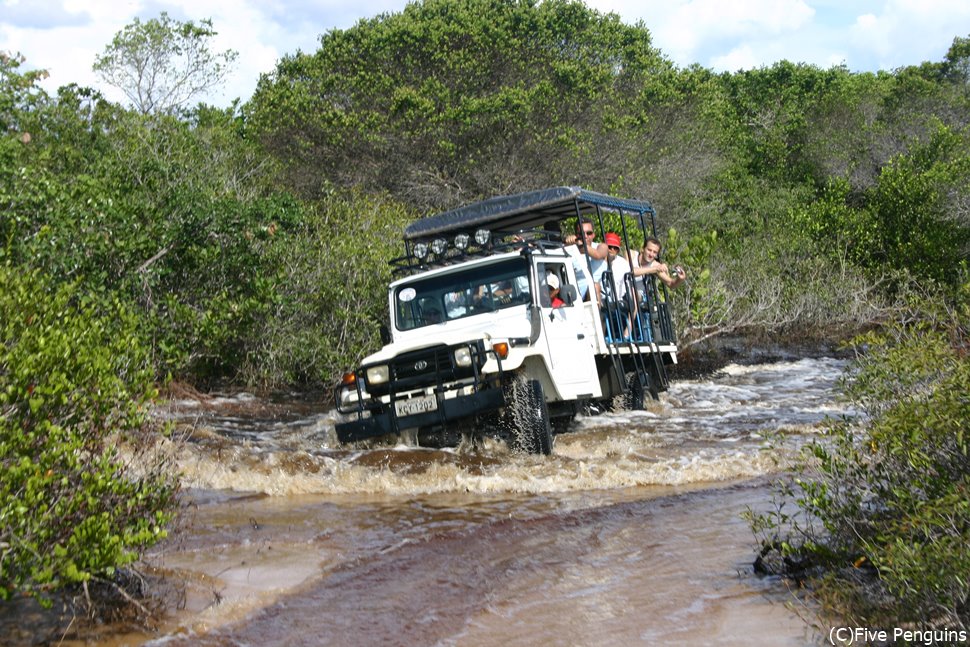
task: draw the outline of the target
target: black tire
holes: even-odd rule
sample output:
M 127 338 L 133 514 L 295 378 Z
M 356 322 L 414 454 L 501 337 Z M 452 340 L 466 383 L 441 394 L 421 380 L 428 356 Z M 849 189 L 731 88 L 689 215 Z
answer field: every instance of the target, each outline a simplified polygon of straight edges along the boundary
M 552 453 L 552 437 L 549 413 L 542 386 L 538 380 L 528 380 L 516 379 L 508 388 L 508 418 L 511 431 L 511 443 L 513 450 L 526 453 L 548 455 Z
M 658 367 L 655 363 L 648 367 L 648 372 L 646 376 L 648 380 L 647 385 L 649 394 L 653 400 L 658 401 L 660 400 L 660 391 L 667 389 L 660 386 L 664 383 L 659 372 L 664 369 Z
M 648 373 L 628 372 L 626 378 L 625 405 L 627 410 L 643 410 L 645 403 L 645 394 L 650 383 Z

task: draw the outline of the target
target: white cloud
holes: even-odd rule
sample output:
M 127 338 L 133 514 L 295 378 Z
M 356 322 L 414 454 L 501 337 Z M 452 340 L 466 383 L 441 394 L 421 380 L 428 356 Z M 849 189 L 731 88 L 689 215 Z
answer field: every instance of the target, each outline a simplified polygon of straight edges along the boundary
M 597 11 L 618 13 L 627 24 L 642 21 L 652 34 L 654 45 L 680 67 L 695 63 L 723 72 L 769 65 L 782 59 L 827 67 L 844 62 L 852 71 L 888 69 L 942 59 L 955 36 L 970 37 L 970 2 L 963 0 L 696 0 L 586 0 Z M 282 57 L 300 50 L 311 52 L 318 48 L 319 36 L 333 29 L 349 28 L 360 19 L 403 9 L 408 0 L 360 0 L 355 4 L 342 0 L 0 0 L 0 49 L 25 54 L 28 68 L 46 68 L 52 73 L 44 87 L 50 91 L 69 82 L 99 88 L 113 100 L 123 100 L 119 92 L 103 86 L 90 68 L 113 36 L 137 16 L 146 21 L 166 10 L 173 19 L 200 21 L 210 17 L 218 34 L 211 47 L 216 51 L 231 49 L 240 52 L 234 72 L 223 91 L 206 99 L 221 106 L 237 96 L 248 101 L 260 75 L 271 72 Z
M 599 9 L 608 9 L 619 14 L 628 22 L 642 20 L 653 36 L 653 43 L 678 65 L 685 66 L 695 62 L 708 66 L 719 60 L 730 66 L 742 60 L 756 60 L 758 53 L 758 46 L 743 41 L 783 37 L 809 24 L 816 11 L 802 0 L 762 0 L 736 1 L 712 0 L 678 0 L 666 3 L 644 2 L 637 0 L 590 0 L 589 5 Z
M 710 61 L 710 67 L 717 70 L 734 71 L 745 69 L 750 69 L 758 67 L 761 61 L 753 52 L 750 47 L 745 44 L 730 51 L 726 55 L 712 57 Z
M 853 57 L 870 69 L 894 69 L 908 65 L 916 65 L 925 61 L 940 61 L 944 57 L 954 38 L 970 36 L 970 3 L 950 0 L 890 0 L 883 3 L 879 10 L 859 14 L 847 31 Z

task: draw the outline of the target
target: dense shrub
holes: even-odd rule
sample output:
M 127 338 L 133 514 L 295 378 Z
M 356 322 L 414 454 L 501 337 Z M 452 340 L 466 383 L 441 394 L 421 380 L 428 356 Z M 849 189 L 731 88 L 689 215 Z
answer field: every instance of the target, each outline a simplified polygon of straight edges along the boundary
M 948 308 L 928 299 L 914 309 L 920 316 L 917 324 L 900 324 L 887 333 L 864 337 L 870 351 L 859 358 L 844 391 L 861 417 L 832 422 L 825 438 L 808 446 L 797 476 L 781 485 L 780 504 L 774 512 L 753 516 L 754 529 L 763 537 L 760 565 L 809 580 L 830 612 L 858 626 L 898 627 L 907 622 L 925 628 L 970 626 L 970 456 L 967 451 L 970 419 L 970 285 L 966 285 L 956 304 Z M 783 506 L 793 502 L 798 512 L 790 515 Z
M 379 325 L 387 320 L 387 285 L 393 276 L 388 261 L 403 254 L 401 238 L 405 224 L 414 217 L 399 203 L 387 197 L 368 196 L 357 192 L 333 192 L 307 209 L 301 226 L 267 254 L 267 265 L 277 268 L 274 276 L 267 278 L 272 286 L 271 306 L 251 342 L 242 376 L 247 382 L 267 386 L 292 384 L 307 387 L 330 386 L 335 378 L 380 344 Z
M 177 485 L 163 454 L 151 451 L 154 436 L 147 406 L 155 394 L 147 349 L 138 339 L 134 317 L 112 297 L 82 293 L 74 284 L 51 285 L 40 273 L 0 263 L 0 387 L 0 598 L 8 599 L 17 592 L 44 596 L 57 589 L 95 579 L 110 580 L 118 568 L 137 560 L 141 550 L 164 537 L 177 500 Z

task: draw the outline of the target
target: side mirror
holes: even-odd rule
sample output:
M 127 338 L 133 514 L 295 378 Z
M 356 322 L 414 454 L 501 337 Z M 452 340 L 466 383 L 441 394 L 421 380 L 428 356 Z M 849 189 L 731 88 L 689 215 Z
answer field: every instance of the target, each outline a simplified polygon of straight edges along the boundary
M 380 326 L 380 337 L 381 341 L 384 345 L 391 343 L 392 339 L 391 334 L 388 328 L 385 324 L 381 323 Z
M 534 345 L 538 339 L 541 333 L 541 315 L 542 317 L 541 308 L 530 302 L 528 308 L 530 319 L 530 344 Z
M 578 292 L 576 286 L 571 284 L 566 284 L 561 288 L 560 293 L 561 298 L 565 301 L 567 305 L 571 305 L 578 299 Z

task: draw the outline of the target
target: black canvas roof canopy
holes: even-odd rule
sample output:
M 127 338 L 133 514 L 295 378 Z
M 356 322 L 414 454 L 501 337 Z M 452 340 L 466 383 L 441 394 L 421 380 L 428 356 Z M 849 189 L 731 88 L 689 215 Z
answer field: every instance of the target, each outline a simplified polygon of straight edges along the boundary
M 545 247 L 561 247 L 561 221 L 583 215 L 600 222 L 604 212 L 616 213 L 633 219 L 644 232 L 655 230 L 655 212 L 648 202 L 614 197 L 576 187 L 562 186 L 491 198 L 417 220 L 404 229 L 405 255 L 390 261 L 396 272 L 413 272 L 436 266 L 453 264 L 471 256 L 489 255 L 520 248 L 524 244 Z M 487 235 L 479 243 L 478 234 L 483 232 Z M 626 225 L 622 225 L 622 236 L 626 238 Z
M 645 216 L 652 220 L 654 211 L 649 202 L 617 198 L 575 187 L 556 187 L 529 192 L 495 197 L 415 221 L 404 229 L 404 241 L 411 242 L 436 236 L 475 231 L 478 227 L 508 231 L 541 228 L 549 221 L 560 221 L 574 216 L 596 213 L 597 209 L 616 212 L 637 218 L 642 224 Z

